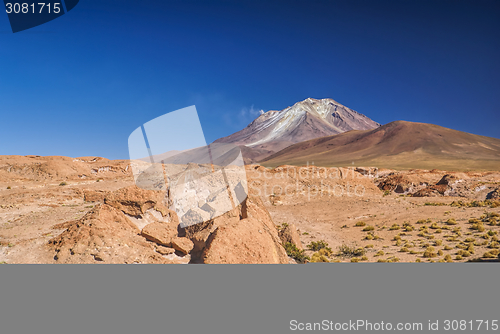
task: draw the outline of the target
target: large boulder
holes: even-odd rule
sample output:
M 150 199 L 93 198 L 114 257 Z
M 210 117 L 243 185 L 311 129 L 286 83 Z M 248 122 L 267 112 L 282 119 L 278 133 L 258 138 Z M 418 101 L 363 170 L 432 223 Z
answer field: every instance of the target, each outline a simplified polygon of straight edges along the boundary
M 240 205 L 218 217 L 205 222 L 184 228 L 180 228 L 179 222 L 174 212 L 164 208 L 165 197 L 161 192 L 144 190 L 134 187 L 127 187 L 106 195 L 103 203 L 98 204 L 79 220 L 70 221 L 53 227 L 64 232 L 49 241 L 48 249 L 53 255 L 55 263 L 233 263 L 288 263 L 288 258 L 279 238 L 278 232 L 270 216 L 260 199 L 256 197 L 249 197 Z M 138 221 L 143 225 L 139 226 Z
M 245 264 L 252 264 L 265 263 L 270 264 L 289 263 L 288 258 L 284 249 L 281 245 L 277 230 L 269 214 L 260 199 L 256 197 L 248 197 L 242 205 L 222 216 L 214 219 L 213 225 L 208 227 L 215 230 L 209 237 L 200 259 L 202 263 Z
M 114 264 L 123 263 L 177 263 L 178 261 L 166 258 L 155 251 L 154 244 L 141 237 L 137 228 L 123 213 L 106 204 L 98 204 L 94 209 L 78 220 L 54 226 L 55 229 L 66 229 L 60 235 L 50 240 L 48 245 L 49 251 L 53 252 L 55 263 L 110 263 Z

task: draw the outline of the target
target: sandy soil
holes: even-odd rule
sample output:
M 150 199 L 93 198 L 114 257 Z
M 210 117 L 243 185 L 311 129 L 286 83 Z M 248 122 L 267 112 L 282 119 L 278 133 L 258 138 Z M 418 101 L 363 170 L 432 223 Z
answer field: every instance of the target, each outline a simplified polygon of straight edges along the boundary
M 500 207 L 455 207 L 449 205 L 454 201 L 470 202 L 474 200 L 484 201 L 486 196 L 499 187 L 500 177 L 498 173 L 472 173 L 461 175 L 451 184 L 447 186 L 451 192 L 460 196 L 410 197 L 412 193 L 438 182 L 448 172 L 444 171 L 416 171 L 408 172 L 378 171 L 375 176 L 364 176 L 358 172 L 340 169 L 334 177 L 312 177 L 314 168 L 309 167 L 310 174 L 306 176 L 283 174 L 283 168 L 271 170 L 255 166 L 247 166 L 250 193 L 260 196 L 276 225 L 294 223 L 300 231 L 303 246 L 313 241 L 325 240 L 336 254 L 340 245 L 364 249 L 367 262 L 396 259 L 400 262 L 426 262 L 443 260 L 449 254 L 454 262 L 478 259 L 494 261 L 483 257 L 484 253 L 498 251 L 496 240 L 500 231 L 500 218 L 494 216 L 500 212 Z M 48 250 L 48 241 L 64 231 L 52 227 L 63 222 L 79 219 L 99 202 L 85 201 L 88 191 L 113 191 L 133 184 L 133 180 L 125 161 L 82 162 L 64 160 L 67 172 L 50 176 L 42 173 L 32 173 L 34 164 L 24 156 L 19 162 L 11 158 L 8 164 L 0 165 L 0 263 L 53 263 L 53 256 Z M 410 184 L 403 185 L 403 193 L 381 190 L 376 186 L 392 174 L 403 173 Z M 90 164 L 90 169 L 98 171 L 83 178 L 80 170 L 71 169 L 72 164 Z M 470 219 L 485 219 L 480 231 L 471 229 Z M 351 262 L 351 258 L 334 255 L 329 256 L 329 261 Z M 463 248 L 469 248 L 469 255 L 457 260 L 457 252 L 463 253 Z M 434 248 L 432 257 L 425 257 L 424 253 L 430 245 Z M 372 226 L 374 231 L 363 231 L 367 226 Z M 314 252 L 306 248 L 306 254 L 311 256 Z M 359 222 L 364 222 L 365 226 L 354 226 Z M 104 165 L 95 169 L 96 162 Z M 396 223 L 400 229 L 391 228 Z M 442 203 L 446 205 L 425 205 Z M 39 157 L 30 159 L 38 161 Z

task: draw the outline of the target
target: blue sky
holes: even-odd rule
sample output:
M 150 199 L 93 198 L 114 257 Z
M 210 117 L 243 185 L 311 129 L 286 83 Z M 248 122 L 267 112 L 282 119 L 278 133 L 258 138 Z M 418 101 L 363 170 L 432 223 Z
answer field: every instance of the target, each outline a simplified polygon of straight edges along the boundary
M 66 15 L 34 29 L 12 34 L 6 14 L 0 14 L 0 111 L 3 127 L 0 133 L 0 154 L 85 156 L 94 155 L 115 159 L 128 158 L 127 139 L 135 128 L 168 112 L 195 104 L 208 142 L 242 129 L 258 115 L 258 110 L 282 109 L 308 97 L 321 98 L 329 97 L 383 124 L 396 120 L 404 120 L 432 123 L 472 133 L 500 138 L 500 1 L 293 1 L 223 1 L 81 0 L 78 6 Z

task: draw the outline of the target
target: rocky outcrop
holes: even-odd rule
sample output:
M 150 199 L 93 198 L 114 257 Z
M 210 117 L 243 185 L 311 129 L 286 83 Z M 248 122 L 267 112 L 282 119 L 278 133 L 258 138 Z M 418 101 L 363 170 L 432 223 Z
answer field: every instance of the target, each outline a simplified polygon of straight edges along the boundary
M 165 258 L 155 251 L 154 244 L 149 242 L 144 238 L 140 236 L 140 232 L 136 226 L 128 220 L 123 213 L 106 204 L 98 204 L 94 209 L 78 220 L 65 223 L 53 228 L 66 230 L 62 233 L 48 242 L 49 251 L 53 252 L 55 263 L 71 263 L 75 264 L 86 263 L 109 263 L 113 264 L 126 263 L 177 263 Z
M 258 197 L 249 197 L 241 205 L 226 213 L 209 221 L 181 229 L 175 213 L 162 205 L 165 201 L 164 194 L 157 191 L 143 190 L 133 186 L 110 193 L 104 198 L 104 203 L 97 204 L 93 209 L 80 219 L 55 226 L 54 229 L 64 230 L 61 234 L 49 241 L 48 248 L 54 255 L 54 263 L 233 263 L 289 263 L 288 258 L 279 238 L 278 232 L 269 214 Z M 139 221 L 144 223 L 141 228 Z M 290 235 L 294 240 L 297 236 Z
M 379 189 L 386 191 L 393 191 L 397 193 L 405 193 L 411 190 L 413 184 L 405 175 L 395 174 L 390 175 L 378 184 Z
M 488 194 L 486 198 L 487 199 L 491 200 L 498 201 L 500 200 L 500 188 L 498 188 Z
M 107 191 L 95 190 L 85 190 L 83 191 L 84 195 L 84 201 L 87 202 L 103 202 L 105 198 L 108 193 Z
M 271 264 L 288 263 L 288 258 L 284 249 L 281 245 L 277 230 L 269 214 L 260 199 L 256 197 L 249 197 L 242 205 L 213 220 L 202 229 L 193 234 L 197 248 L 203 247 L 198 260 L 201 263 L 248 264 L 267 263 Z M 202 231 L 214 231 L 208 234 Z M 202 241 L 200 240 L 205 240 L 204 245 Z M 190 230 L 187 235 L 191 234 Z
M 160 207 L 166 209 L 163 203 L 164 193 L 160 191 L 145 190 L 137 187 L 138 186 L 131 186 L 129 187 L 123 188 L 109 194 L 104 200 L 105 204 L 109 205 L 117 209 L 130 216 L 139 216 L 146 213 L 150 208 Z
M 300 238 L 300 236 L 295 225 L 293 224 L 289 224 L 282 228 L 279 232 L 279 236 L 282 242 L 282 244 L 291 243 L 297 247 L 298 249 L 302 250 L 303 248 Z
M 464 197 L 467 195 L 465 193 L 467 189 L 464 189 L 464 187 L 460 187 L 460 183 L 463 183 L 464 180 L 469 178 L 468 176 L 462 173 L 457 173 L 453 174 L 447 174 L 442 177 L 436 184 L 428 186 L 413 193 L 412 196 L 415 197 L 426 197 L 449 196 L 459 196 Z

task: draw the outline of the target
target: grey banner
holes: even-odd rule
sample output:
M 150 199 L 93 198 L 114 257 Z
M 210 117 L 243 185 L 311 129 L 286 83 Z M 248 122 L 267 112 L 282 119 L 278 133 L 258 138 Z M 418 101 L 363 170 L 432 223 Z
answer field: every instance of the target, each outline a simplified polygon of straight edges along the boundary
M 282 333 L 301 332 L 298 327 L 313 323 L 343 324 L 360 320 L 373 324 L 388 323 L 423 323 L 423 330 L 410 332 L 428 333 L 428 323 L 439 320 L 439 332 L 445 332 L 444 320 L 473 321 L 476 328 L 479 324 L 476 320 L 489 320 L 489 331 L 483 322 L 481 330 L 456 330 L 465 333 L 492 333 L 492 320 L 500 320 L 498 309 L 499 292 L 497 279 L 500 267 L 496 264 L 373 264 L 246 265 L 166 265 L 162 266 L 50 265 L 1 265 L 0 333 L 121 333 Z M 334 329 L 329 332 L 341 332 Z

